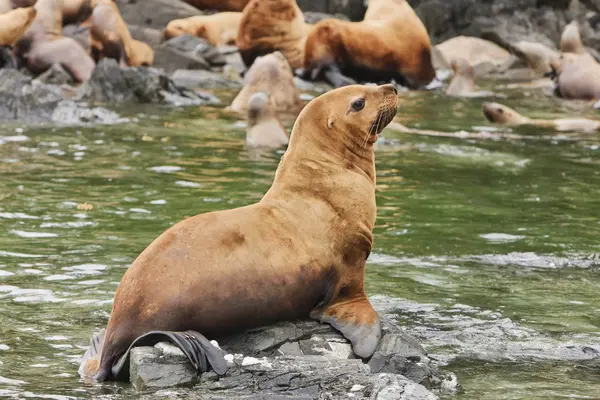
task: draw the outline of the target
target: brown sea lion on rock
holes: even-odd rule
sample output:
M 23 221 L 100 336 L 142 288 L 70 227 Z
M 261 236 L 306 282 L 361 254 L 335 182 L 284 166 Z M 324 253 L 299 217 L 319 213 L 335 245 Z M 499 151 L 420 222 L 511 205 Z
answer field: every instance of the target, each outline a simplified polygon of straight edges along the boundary
M 596 121 L 583 118 L 573 118 L 549 120 L 535 119 L 531 119 L 520 114 L 515 110 L 501 104 L 495 103 L 485 103 L 483 107 L 484 114 L 489 121 L 495 123 L 512 126 L 529 125 L 546 128 L 550 128 L 554 130 L 563 132 L 568 131 L 577 131 L 587 133 L 592 133 L 600 130 L 600 121 Z
M 52 64 L 59 64 L 79 82 L 89 79 L 95 67 L 94 62 L 81 45 L 71 38 L 63 37 L 62 32 L 62 20 L 63 0 L 38 0 L 35 6 L 37 13 L 36 18 L 24 35 L 22 39 L 17 42 L 16 49 L 18 55 L 24 60 L 29 70 L 37 74 L 45 72 Z
M 323 73 L 334 86 L 339 86 L 356 81 L 377 82 L 395 80 L 399 83 L 414 87 L 430 83 L 436 76 L 432 63 L 431 44 L 426 28 L 406 0 L 369 0 L 368 8 L 363 22 L 350 22 L 333 19 L 325 19 L 316 24 L 308 36 L 305 48 L 304 74 L 314 79 Z
M 288 144 L 289 138 L 283 126 L 276 116 L 271 107 L 269 95 L 263 92 L 256 92 L 249 98 L 247 110 L 248 125 L 246 142 L 249 147 L 262 147 L 277 148 Z
M 588 53 L 581 54 L 569 53 L 563 53 L 558 60 L 553 61 L 551 64 L 556 84 L 556 91 L 559 96 L 569 99 L 600 99 L 600 64 Z
M 188 339 L 189 333 L 178 333 L 185 330 L 192 330 L 209 338 L 216 338 L 278 321 L 312 318 L 332 325 L 351 341 L 354 353 L 363 358 L 372 356 L 381 337 L 380 319 L 369 302 L 364 289 L 365 265 L 373 244 L 373 231 L 376 215 L 374 145 L 383 129 L 395 117 L 398 98 L 394 85 L 378 86 L 353 86 L 331 91 L 311 101 L 300 114 L 294 126 L 288 149 L 278 166 L 272 186 L 258 203 L 240 208 L 197 215 L 171 227 L 146 248 L 127 270 L 117 289 L 110 318 L 105 333 L 96 336 L 82 363 L 81 374 L 101 381 L 118 376 L 123 363 L 119 361 L 136 339 L 154 329 Z M 194 341 L 194 345 L 182 348 L 188 357 L 196 360 L 215 350 Z
M 204 10 L 206 9 L 224 11 L 242 11 L 245 7 L 248 4 L 249 0 L 183 0 L 187 3 L 199 9 Z
M 236 112 L 245 113 L 250 97 L 257 92 L 269 92 L 270 104 L 274 111 L 279 112 L 295 113 L 299 111 L 301 107 L 300 92 L 294 84 L 293 73 L 285 57 L 279 52 L 276 52 L 257 58 L 244 77 L 244 86 L 240 92 L 233 101 L 230 108 Z
M 177 36 L 187 35 L 199 37 L 205 39 L 215 47 L 225 45 L 234 45 L 238 34 L 238 30 L 242 16 L 241 12 L 224 12 L 216 14 L 203 16 L 196 16 L 184 19 L 173 20 L 168 24 L 163 33 L 165 39 L 170 39 Z
M 93 12 L 90 21 L 89 38 L 92 55 L 96 61 L 106 57 L 115 59 L 119 61 L 121 66 L 131 66 L 138 67 L 143 65 L 147 66 L 152 65 L 154 58 L 154 52 L 150 46 L 145 43 L 136 40 L 132 38 L 126 23 L 122 18 L 116 5 L 113 0 L 98 0 L 98 3 Z
M 561 36 L 560 47 L 560 51 L 564 53 L 571 53 L 582 54 L 586 53 L 585 47 L 583 45 L 581 38 L 579 27 L 576 21 L 573 21 L 566 26 Z
M 238 36 L 236 42 L 245 65 L 249 68 L 257 57 L 277 51 L 281 52 L 286 58 L 293 69 L 302 68 L 304 60 L 304 49 L 308 28 L 302 13 L 295 0 L 251 0 L 245 9 L 239 27 Z
M 26 8 L 17 8 L 2 14 L 0 14 L 0 46 L 12 46 L 20 39 L 35 19 L 37 12 L 33 6 Z

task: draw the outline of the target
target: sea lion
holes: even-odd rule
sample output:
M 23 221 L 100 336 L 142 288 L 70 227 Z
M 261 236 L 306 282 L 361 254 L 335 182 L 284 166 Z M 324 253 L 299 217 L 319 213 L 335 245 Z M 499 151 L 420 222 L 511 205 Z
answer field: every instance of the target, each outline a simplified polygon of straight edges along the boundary
M 23 35 L 32 23 L 37 15 L 38 14 L 34 6 L 26 8 L 16 8 L 0 15 L 0 46 L 13 46 Z
M 14 9 L 21 8 L 27 8 L 31 7 L 35 5 L 37 0 L 0 0 L 0 14 L 6 13 Z
M 132 38 L 128 28 L 119 11 L 117 6 L 113 0 L 99 0 L 95 8 L 90 19 L 89 38 L 92 56 L 96 62 L 105 57 L 116 59 L 123 66 L 133 66 L 138 67 L 143 65 L 147 66 L 152 65 L 154 58 L 154 50 L 147 44 Z
M 85 23 L 82 25 L 87 25 L 87 21 L 91 15 L 97 3 L 97 0 L 64 0 L 63 9 L 63 25 Z
M 579 27 L 576 21 L 573 21 L 567 25 L 566 25 L 561 36 L 560 45 L 560 51 L 564 53 L 569 53 L 582 54 L 586 53 L 585 47 L 583 45 L 581 38 Z
M 588 100 L 595 99 L 600 99 L 600 64 L 587 52 L 582 54 L 570 53 L 563 53 L 558 60 L 551 62 L 551 66 L 553 71 L 553 77 L 556 83 L 556 94 L 567 99 L 584 99 Z
M 204 10 L 206 9 L 222 11 L 242 11 L 247 4 L 248 4 L 249 0 L 183 0 L 187 3 L 199 9 Z
M 475 83 L 475 72 L 473 67 L 467 60 L 461 59 L 456 59 L 452 61 L 451 66 L 454 73 L 454 76 L 446 91 L 446 95 L 454 97 L 484 97 L 492 95 L 494 94 L 486 91 L 475 91 L 476 86 Z
M 336 87 L 358 81 L 380 82 L 393 80 L 409 87 L 416 87 L 430 83 L 436 75 L 432 62 L 432 47 L 426 28 L 406 0 L 369 0 L 367 11 L 362 22 L 350 22 L 333 19 L 324 19 L 317 23 L 308 35 L 305 46 L 304 77 L 315 79 L 321 75 Z
M 501 67 L 507 64 L 511 59 L 511 54 L 506 50 L 494 43 L 477 37 L 461 36 L 457 36 L 435 46 L 442 54 L 445 60 L 450 63 L 455 60 L 464 60 L 474 67 L 480 64 L 488 64 L 497 67 Z
M 239 27 L 236 43 L 246 67 L 250 67 L 257 57 L 277 51 L 281 52 L 286 58 L 293 69 L 302 68 L 304 60 L 304 45 L 309 27 L 305 22 L 302 12 L 294 0 L 251 0 L 243 12 Z
M 553 120 L 531 119 L 520 114 L 515 110 L 501 104 L 495 103 L 485 103 L 483 107 L 484 114 L 489 121 L 495 123 L 512 126 L 529 125 L 546 128 L 550 128 L 560 132 L 571 131 L 577 131 L 587 133 L 591 133 L 600 131 L 600 121 L 596 121 L 582 118 L 557 119 Z
M 230 107 L 234 112 L 245 113 L 249 99 L 255 92 L 268 92 L 269 94 L 271 108 L 276 112 L 282 112 L 295 113 L 299 111 L 302 105 L 300 98 L 300 92 L 294 84 L 293 73 L 286 59 L 279 51 L 257 58 L 244 77 L 244 86 L 240 92 L 233 101 Z
M 248 126 L 246 140 L 247 147 L 264 147 L 277 148 L 288 144 L 289 138 L 285 129 L 271 108 L 269 94 L 262 92 L 256 92 L 249 98 L 247 110 Z
M 355 355 L 365 358 L 373 354 L 381 337 L 380 319 L 369 302 L 364 289 L 365 264 L 373 243 L 373 231 L 376 215 L 374 145 L 383 129 L 395 117 L 398 98 L 394 85 L 375 86 L 354 86 L 331 91 L 314 99 L 303 109 L 295 123 L 288 148 L 277 169 L 272 186 L 258 203 L 240 208 L 197 215 L 174 225 L 147 247 L 126 271 L 117 289 L 106 332 L 94 340 L 82 363 L 81 374 L 99 381 L 117 377 L 123 364 L 119 360 L 137 338 L 151 331 L 179 332 L 190 329 L 209 338 L 216 338 L 278 321 L 311 318 L 330 324 L 350 340 Z M 206 354 L 196 346 L 194 351 L 183 350 L 193 359 Z
M 238 34 L 238 29 L 242 16 L 242 12 L 223 12 L 211 15 L 202 15 L 181 19 L 173 20 L 168 24 L 163 33 L 165 39 L 170 39 L 177 36 L 188 35 L 200 37 L 205 39 L 215 47 L 225 45 L 234 45 Z
M 95 67 L 95 63 L 79 43 L 78 44 L 74 39 L 62 36 L 62 18 L 63 0 L 38 0 L 35 6 L 37 14 L 32 24 L 16 45 L 16 54 L 24 60 L 28 69 L 34 73 L 39 74 L 44 72 L 54 64 L 59 64 L 79 82 L 89 79 Z
M 543 44 L 534 42 L 520 41 L 513 46 L 513 50 L 518 57 L 527 63 L 527 64 L 536 74 L 541 75 L 550 72 L 552 62 L 558 59 L 560 54 L 555 50 L 551 49 Z

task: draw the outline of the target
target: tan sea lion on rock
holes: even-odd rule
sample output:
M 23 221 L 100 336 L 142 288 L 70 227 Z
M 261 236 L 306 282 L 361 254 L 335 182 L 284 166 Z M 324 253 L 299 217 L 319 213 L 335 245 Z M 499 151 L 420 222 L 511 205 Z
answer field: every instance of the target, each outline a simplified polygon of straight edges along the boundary
M 187 3 L 199 9 L 204 10 L 208 9 L 212 10 L 227 11 L 242 11 L 247 4 L 248 4 L 249 0 L 183 0 Z
M 62 36 L 62 20 L 63 0 L 38 0 L 35 6 L 37 13 L 36 17 L 30 27 L 16 45 L 16 52 L 25 62 L 29 70 L 37 74 L 45 72 L 52 64 L 59 64 L 79 82 L 89 79 L 95 67 L 94 62 L 79 43 L 78 44 L 74 39 Z
M 269 94 L 262 92 L 256 92 L 249 98 L 247 110 L 248 125 L 246 142 L 249 147 L 262 147 L 277 148 L 288 144 L 289 138 L 285 129 L 271 108 Z
M 285 57 L 279 52 L 276 52 L 257 58 L 244 77 L 244 86 L 240 92 L 233 101 L 230 107 L 233 111 L 245 113 L 250 97 L 257 92 L 265 92 L 269 93 L 270 103 L 272 109 L 276 112 L 293 113 L 297 113 L 300 109 L 302 105 L 300 98 L 300 92 L 294 84 L 293 73 Z
M 170 39 L 177 36 L 188 35 L 199 37 L 205 39 L 214 46 L 230 45 L 234 45 L 238 34 L 238 30 L 242 16 L 242 12 L 223 12 L 215 14 L 195 16 L 183 19 L 173 20 L 168 24 L 163 33 L 165 39 Z
M 34 6 L 36 4 L 36 0 L 0 0 L 0 14 L 6 13 L 14 9 L 21 8 L 26 8 Z
M 582 54 L 586 53 L 585 47 L 583 45 L 580 32 L 579 27 L 576 21 L 573 21 L 567 25 L 563 31 L 560 42 L 560 51 L 564 53 L 571 53 Z
M 600 99 L 600 64 L 588 53 L 581 54 L 569 53 L 563 53 L 558 60 L 553 61 L 551 64 L 556 85 L 556 91 L 559 96 L 569 99 L 584 99 L 588 100 L 595 99 Z
M 381 337 L 380 319 L 369 302 L 364 289 L 365 264 L 372 247 L 376 214 L 374 145 L 383 129 L 395 117 L 398 98 L 394 85 L 378 86 L 353 86 L 331 91 L 311 101 L 300 114 L 295 123 L 288 148 L 277 169 L 272 186 L 258 203 L 240 208 L 197 215 L 171 227 L 146 248 L 127 270 L 117 289 L 110 318 L 105 333 L 96 335 L 82 362 L 80 373 L 98 380 L 115 379 L 122 367 L 122 358 L 136 338 L 156 330 L 194 344 L 180 347 L 190 359 L 197 360 L 211 354 L 212 348 L 189 338 L 191 330 L 208 338 L 217 338 L 279 321 L 312 318 L 332 325 L 351 341 L 354 354 L 364 358 L 372 356 Z
M 367 11 L 363 22 L 350 22 L 333 19 L 324 19 L 317 23 L 307 37 L 305 49 L 304 74 L 314 79 L 321 74 L 336 87 L 355 81 L 377 82 L 395 80 L 399 83 L 414 87 L 430 83 L 436 76 L 432 63 L 431 44 L 426 28 L 406 0 L 369 0 Z
M 32 6 L 27 8 L 17 8 L 2 14 L 0 14 L 0 46 L 13 46 L 23 35 L 32 23 L 37 15 L 36 9 Z
M 126 23 L 121 16 L 117 6 L 113 0 L 98 0 L 98 3 L 93 12 L 90 21 L 89 38 L 92 55 L 96 61 L 106 57 L 118 60 L 121 66 L 133 66 L 135 67 L 152 65 L 154 58 L 154 50 L 147 44 L 132 38 Z
M 309 28 L 305 22 L 302 12 L 294 0 L 251 0 L 245 9 L 239 27 L 238 36 L 236 42 L 245 65 L 249 68 L 257 57 L 277 51 L 281 52 L 286 58 L 293 69 L 302 68 L 304 61 L 304 45 Z
M 490 64 L 497 67 L 502 66 L 509 62 L 511 58 L 510 53 L 506 50 L 494 43 L 477 37 L 461 36 L 457 36 L 435 46 L 442 54 L 447 62 L 451 63 L 456 60 L 464 60 L 474 67 L 480 64 Z
M 530 125 L 545 128 L 550 128 L 554 130 L 563 132 L 568 131 L 577 131 L 587 133 L 592 133 L 600 130 L 600 121 L 596 121 L 583 118 L 573 118 L 549 120 L 537 119 L 531 119 L 520 114 L 515 110 L 501 104 L 495 103 L 485 103 L 483 107 L 484 114 L 490 122 L 511 126 Z

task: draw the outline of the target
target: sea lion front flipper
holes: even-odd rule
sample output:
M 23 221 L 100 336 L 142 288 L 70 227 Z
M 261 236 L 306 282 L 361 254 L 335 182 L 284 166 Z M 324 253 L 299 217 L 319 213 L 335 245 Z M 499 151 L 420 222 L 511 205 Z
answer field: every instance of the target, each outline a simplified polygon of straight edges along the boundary
M 338 66 L 333 64 L 328 66 L 328 67 L 324 69 L 324 74 L 326 81 L 333 85 L 336 88 L 357 84 L 357 82 L 351 78 L 344 75 L 342 73 Z
M 112 367 L 112 376 L 119 380 L 129 380 L 129 370 L 128 365 L 130 352 L 133 347 L 144 346 L 152 346 L 162 341 L 167 341 L 172 343 L 180 349 L 186 356 L 197 370 L 202 373 L 208 371 L 211 367 L 218 375 L 223 375 L 227 370 L 227 363 L 220 349 L 212 345 L 208 339 L 199 333 L 194 331 L 177 332 L 163 331 L 152 331 L 141 336 L 136 339 L 122 356 Z
M 311 312 L 311 318 L 330 324 L 344 335 L 352 344 L 352 348 L 355 354 L 362 358 L 368 358 L 373 354 L 377 347 L 381 338 L 381 323 L 378 315 L 366 297 L 349 300 L 329 305 L 322 309 L 316 309 Z

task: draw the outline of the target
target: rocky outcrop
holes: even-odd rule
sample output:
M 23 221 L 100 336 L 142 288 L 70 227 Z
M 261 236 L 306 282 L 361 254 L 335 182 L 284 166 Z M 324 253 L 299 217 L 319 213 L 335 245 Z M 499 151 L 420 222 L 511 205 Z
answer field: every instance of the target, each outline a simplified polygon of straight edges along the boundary
M 413 0 L 411 4 L 426 26 L 434 43 L 438 43 L 455 36 L 461 35 L 474 36 L 490 40 L 506 48 L 512 44 L 523 40 L 540 43 L 556 49 L 564 26 L 574 19 L 579 22 L 584 43 L 590 48 L 600 49 L 600 13 L 595 0 L 584 1 L 574 0 L 492 0 L 488 1 L 468 0 Z
M 180 0 L 116 0 L 120 12 L 123 18 L 128 25 L 135 25 L 141 27 L 157 29 L 162 31 L 170 21 L 174 20 L 202 14 L 202 12 L 194 7 Z
M 219 340 L 229 367 L 226 374 L 220 377 L 213 372 L 197 375 L 181 351 L 170 344 L 160 343 L 153 347 L 140 347 L 132 350 L 130 364 L 131 381 L 139 391 L 155 390 L 177 386 L 194 386 L 185 398 L 254 398 L 319 399 L 379 399 L 434 400 L 438 397 L 425 386 L 437 391 L 457 386 L 456 378 L 453 374 L 440 372 L 437 363 L 428 357 L 423 347 L 412 337 L 400 330 L 390 317 L 384 316 L 383 328 L 384 333 L 377 350 L 368 362 L 356 358 L 347 340 L 338 332 L 328 325 L 312 321 L 285 322 L 252 330 Z
M 296 0 L 303 12 L 311 12 L 331 14 L 339 14 L 344 15 L 354 21 L 361 21 L 366 10 L 366 0 Z

